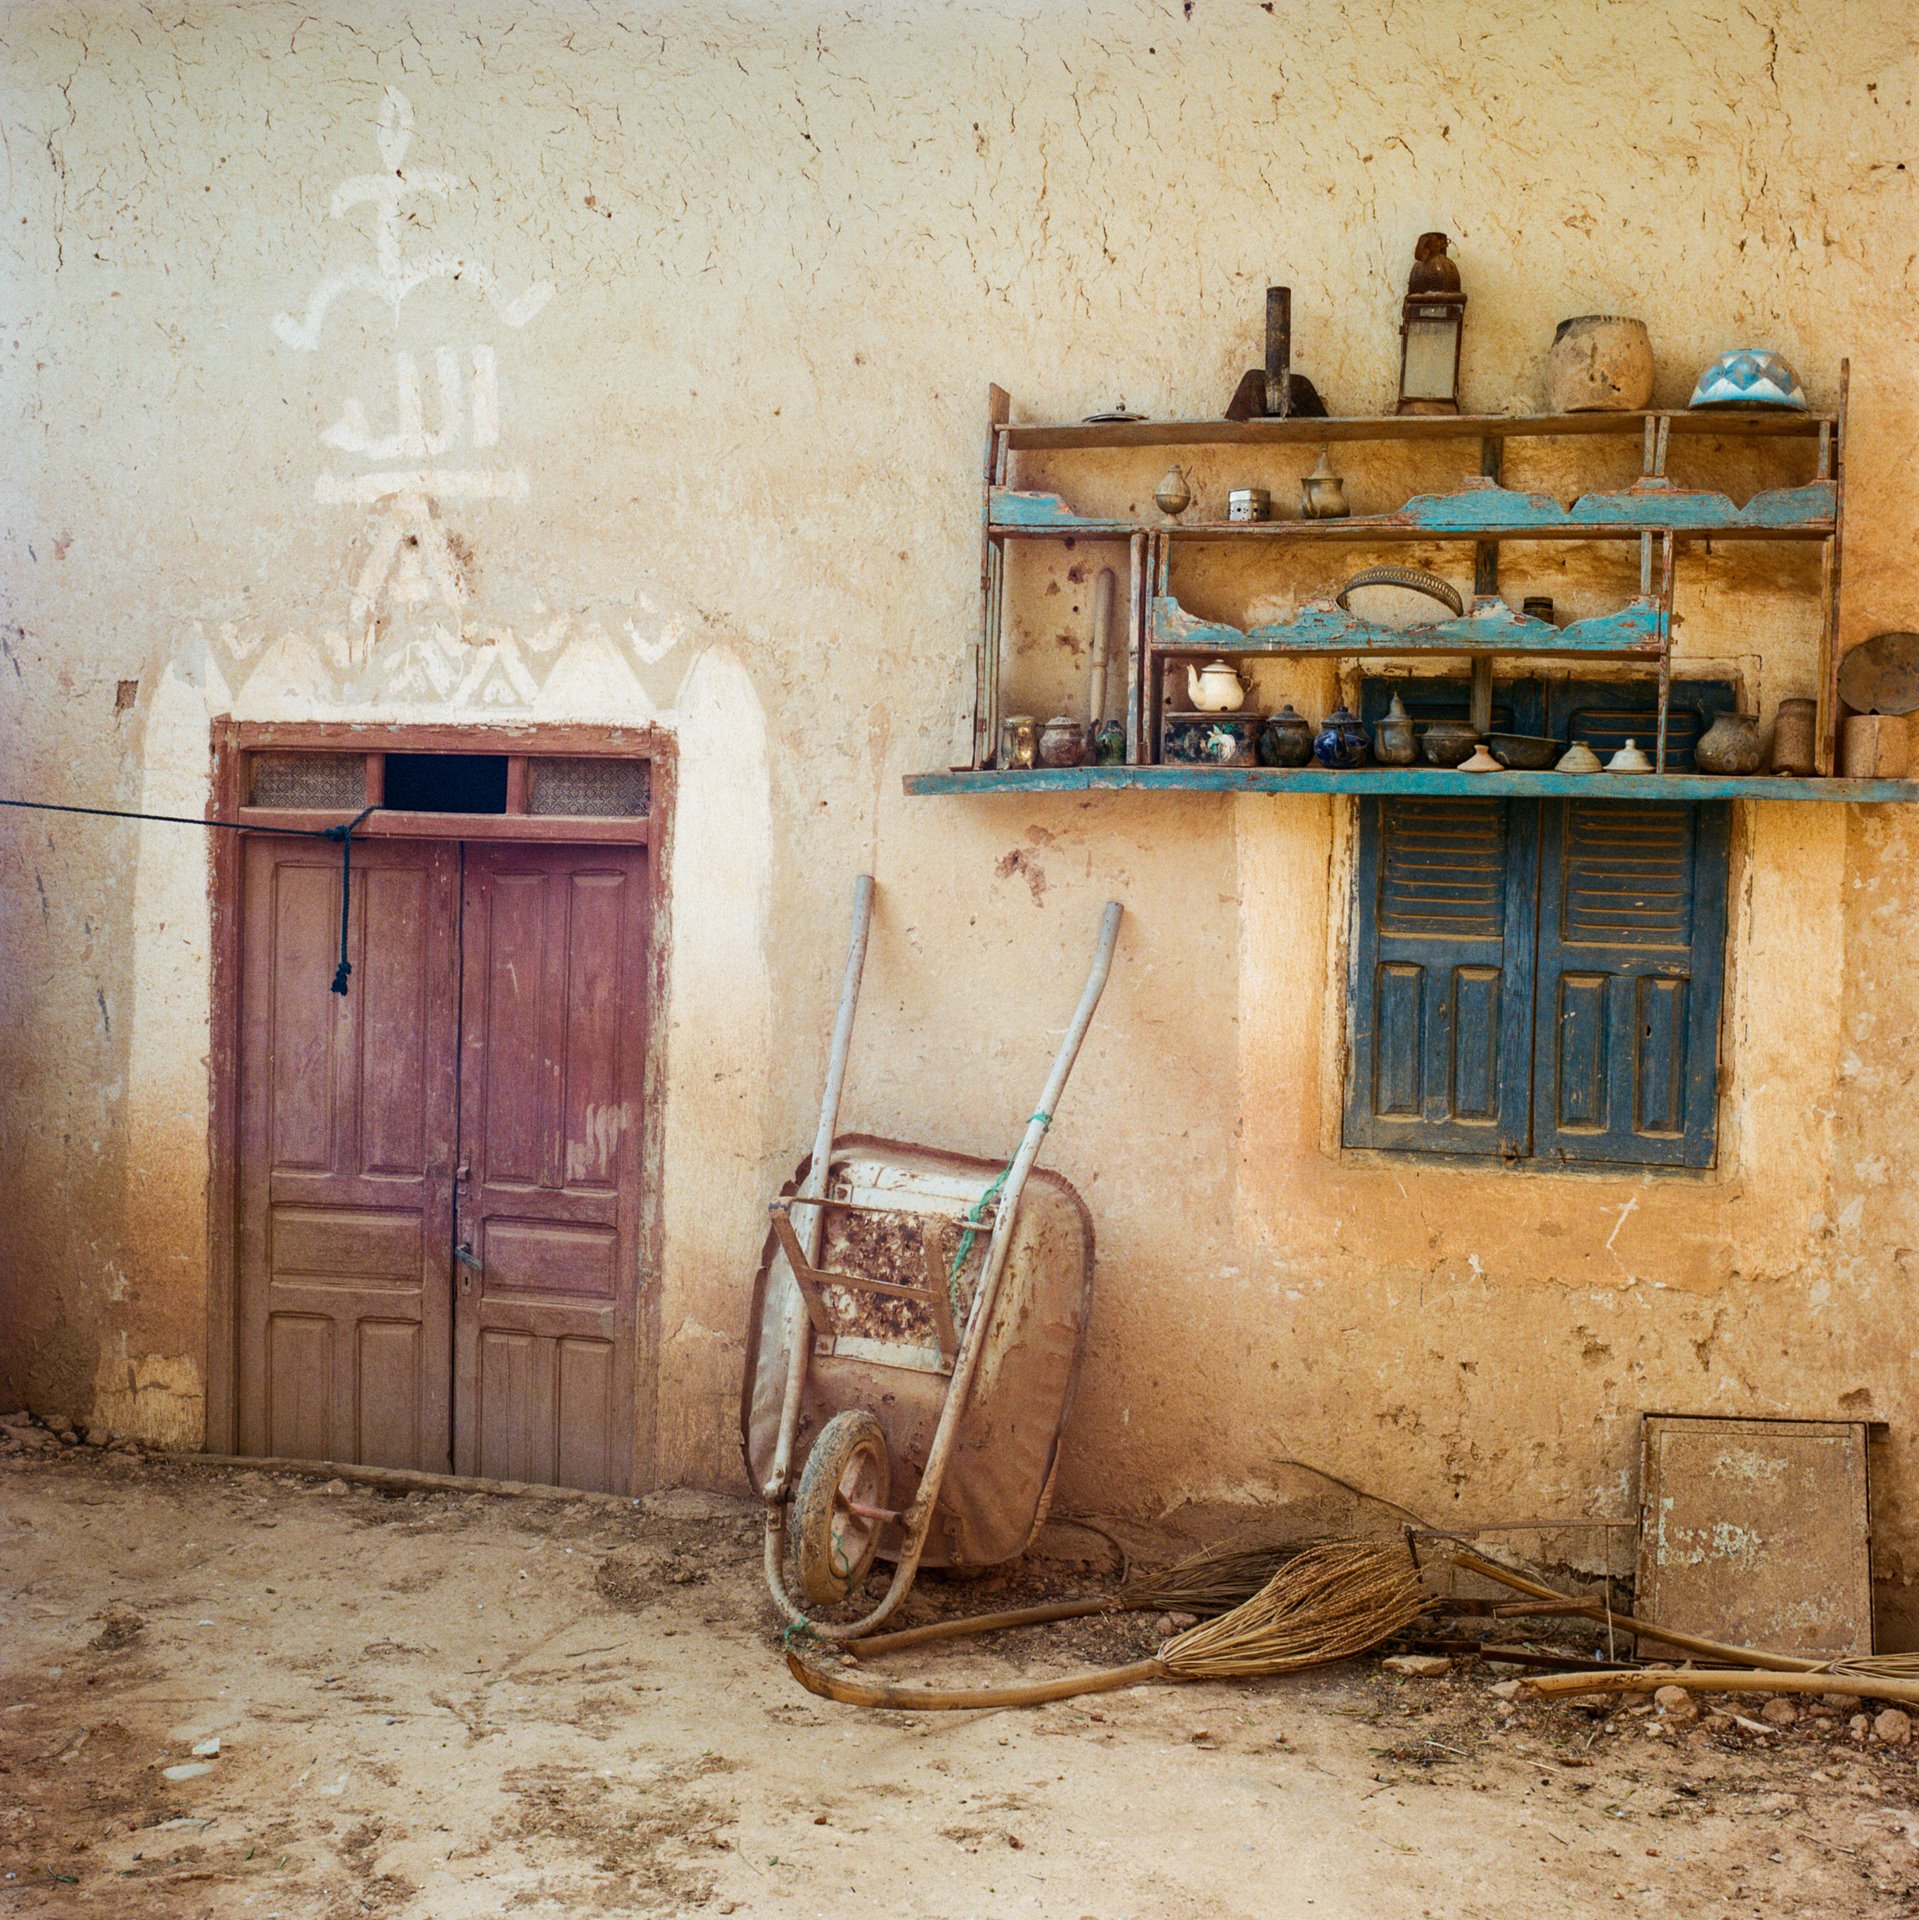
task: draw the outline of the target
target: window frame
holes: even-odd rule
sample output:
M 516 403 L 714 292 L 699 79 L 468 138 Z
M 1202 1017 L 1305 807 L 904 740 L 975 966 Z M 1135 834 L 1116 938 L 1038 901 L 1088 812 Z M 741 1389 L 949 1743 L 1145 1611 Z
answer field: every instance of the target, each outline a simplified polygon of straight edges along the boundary
M 1359 801 L 1346 868 L 1343 1070 L 1334 1131 L 1341 1154 L 1381 1155 L 1395 1163 L 1638 1176 L 1719 1168 L 1718 1106 L 1725 1090 L 1724 1023 L 1732 976 L 1732 835 L 1730 802 L 1600 802 L 1642 813 L 1679 805 L 1688 811 L 1689 929 L 1682 967 L 1654 936 L 1622 943 L 1618 953 L 1564 936 L 1557 859 L 1577 825 L 1578 795 L 1465 803 L 1499 809 L 1504 866 L 1502 941 L 1497 961 L 1496 1099 L 1476 1134 L 1473 1114 L 1460 1112 L 1460 1085 L 1478 1086 L 1476 1073 L 1463 1074 L 1459 1047 L 1469 1016 L 1459 998 L 1460 977 L 1494 964 L 1467 934 L 1414 953 L 1406 970 L 1430 1025 L 1409 1026 L 1405 1007 L 1399 1023 L 1416 1048 L 1416 1110 L 1383 1115 L 1378 1098 L 1383 1033 L 1382 944 L 1392 965 L 1392 932 L 1382 933 L 1381 896 L 1387 881 L 1389 810 L 1420 803 L 1368 795 Z M 1540 1116 L 1561 1114 L 1557 1075 L 1566 1067 L 1562 1050 L 1543 1045 L 1560 1031 L 1548 1014 L 1568 965 L 1590 952 L 1610 989 L 1600 997 L 1607 1023 L 1593 1044 L 1603 1124 L 1590 1133 Z M 1494 696 L 1497 725 L 1561 736 L 1587 708 L 1600 710 L 1581 735 L 1644 712 L 1651 718 L 1657 691 L 1650 682 L 1526 678 L 1500 684 Z M 1470 684 L 1463 678 L 1366 676 L 1356 704 L 1374 720 L 1396 692 L 1417 719 L 1464 717 Z M 1692 743 L 1717 713 L 1736 706 L 1736 687 L 1713 676 L 1674 681 L 1674 713 L 1692 724 L 1671 755 L 1675 772 L 1690 769 Z M 1623 1053 L 1653 1037 L 1662 1000 L 1675 1011 L 1672 1082 L 1661 1084 L 1656 1053 Z M 1483 1006 L 1465 1068 L 1483 1067 L 1489 1043 Z M 1621 978 L 1652 982 L 1635 989 L 1629 1015 L 1609 984 Z M 1436 1102 L 1424 1076 L 1437 1070 L 1451 1075 Z M 1660 994 L 1658 983 L 1684 978 L 1682 1001 Z M 1661 1111 L 1677 1111 L 1677 1129 L 1660 1130 Z M 1644 1088 L 1654 1102 L 1652 1125 L 1639 1104 Z

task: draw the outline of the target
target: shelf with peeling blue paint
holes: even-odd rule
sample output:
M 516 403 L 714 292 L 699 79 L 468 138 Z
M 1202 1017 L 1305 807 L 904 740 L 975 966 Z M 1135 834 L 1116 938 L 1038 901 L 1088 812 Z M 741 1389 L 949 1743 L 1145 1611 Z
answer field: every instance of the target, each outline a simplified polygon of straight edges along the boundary
M 1288 444 L 1316 445 L 1327 442 L 1640 436 L 1663 425 L 1671 436 L 1740 439 L 1812 438 L 1837 424 L 1836 413 L 1777 409 L 1685 411 L 1595 412 L 1566 415 L 1472 415 L 1307 417 L 1109 422 L 1018 423 L 996 428 L 1005 445 L 1013 451 L 1110 450 L 1132 447 Z
M 1497 773 L 1471 774 L 1435 768 L 1370 768 L 1341 772 L 1315 768 L 1290 770 L 1161 765 L 1008 770 L 964 770 L 906 775 L 903 788 L 908 795 L 1077 795 L 1121 790 L 1157 793 L 1320 794 L 1534 798 L 1569 796 L 1592 800 L 1693 802 L 1738 799 L 1803 803 L 1919 803 L 1919 780 L 1820 778 L 1762 775 Z
M 1339 609 L 1331 600 L 1312 601 L 1289 619 L 1244 629 L 1190 615 L 1173 597 L 1159 595 L 1150 602 L 1148 640 L 1157 654 L 1238 655 L 1320 654 L 1374 656 L 1437 652 L 1451 654 L 1572 654 L 1590 658 L 1655 658 L 1659 655 L 1660 607 L 1655 598 L 1637 597 L 1622 610 L 1560 626 L 1523 614 L 1495 596 L 1476 601 L 1463 617 L 1397 628 Z
M 1549 495 L 1513 489 L 1476 477 L 1451 494 L 1415 496 L 1394 513 L 1321 520 L 1287 519 L 1247 522 L 1149 520 L 1080 515 L 1058 493 L 994 487 L 989 492 L 989 526 L 996 535 L 1123 537 L 1139 531 L 1164 534 L 1178 541 L 1259 539 L 1355 541 L 1625 539 L 1666 531 L 1687 539 L 1824 540 L 1835 531 L 1836 489 L 1831 479 L 1755 493 L 1742 508 L 1720 491 L 1677 488 L 1664 481 L 1646 481 L 1615 491 L 1580 495 L 1567 507 Z

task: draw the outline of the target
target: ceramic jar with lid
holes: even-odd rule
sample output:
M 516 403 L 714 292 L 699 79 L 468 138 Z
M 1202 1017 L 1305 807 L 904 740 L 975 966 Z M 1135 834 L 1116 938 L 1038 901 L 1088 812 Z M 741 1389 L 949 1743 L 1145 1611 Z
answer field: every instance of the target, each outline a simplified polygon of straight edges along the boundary
M 1055 769 L 1083 765 L 1087 758 L 1087 731 L 1083 723 L 1069 716 L 1061 715 L 1048 720 L 1039 735 L 1037 753 L 1038 765 Z

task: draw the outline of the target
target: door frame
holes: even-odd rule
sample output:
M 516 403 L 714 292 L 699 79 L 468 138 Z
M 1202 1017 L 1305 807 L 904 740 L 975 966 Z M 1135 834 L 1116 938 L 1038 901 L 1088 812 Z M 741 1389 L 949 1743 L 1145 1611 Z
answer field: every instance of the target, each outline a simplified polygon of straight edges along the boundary
M 351 812 L 286 812 L 246 805 L 247 756 L 268 750 L 357 752 L 369 755 L 368 799 L 379 800 L 379 754 L 409 752 L 507 754 L 510 759 L 508 807 L 525 803 L 521 756 L 613 757 L 648 761 L 650 778 L 647 815 L 625 818 L 377 811 L 355 829 L 355 837 L 644 846 L 648 851 L 647 1033 L 643 1063 L 639 1267 L 636 1277 L 632 1485 L 645 1492 L 655 1481 L 658 1380 L 647 1358 L 660 1352 L 667 984 L 670 947 L 670 867 L 677 765 L 673 734 L 657 726 L 525 723 L 389 724 L 371 721 L 249 722 L 222 716 L 212 720 L 209 819 L 241 825 L 321 827 L 349 820 Z M 206 1392 L 206 1452 L 231 1454 L 237 1444 L 240 985 L 242 972 L 241 858 L 244 834 L 209 834 L 211 934 Z

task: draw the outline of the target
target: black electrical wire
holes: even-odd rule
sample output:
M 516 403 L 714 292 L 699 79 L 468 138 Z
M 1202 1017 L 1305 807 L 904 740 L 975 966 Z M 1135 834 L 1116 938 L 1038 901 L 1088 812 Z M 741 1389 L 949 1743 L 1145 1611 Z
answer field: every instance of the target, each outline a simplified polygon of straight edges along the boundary
M 0 808 L 38 811 L 228 830 L 240 833 L 323 839 L 342 845 L 342 885 L 339 957 L 331 985 L 331 992 L 345 997 L 352 968 L 348 953 L 352 834 L 377 808 L 369 805 L 352 820 L 324 828 L 306 829 L 74 805 L 0 796 Z

